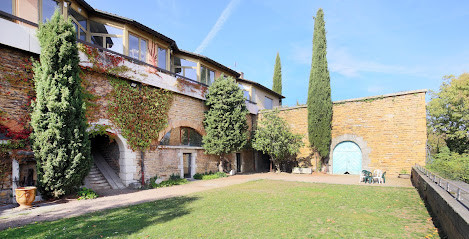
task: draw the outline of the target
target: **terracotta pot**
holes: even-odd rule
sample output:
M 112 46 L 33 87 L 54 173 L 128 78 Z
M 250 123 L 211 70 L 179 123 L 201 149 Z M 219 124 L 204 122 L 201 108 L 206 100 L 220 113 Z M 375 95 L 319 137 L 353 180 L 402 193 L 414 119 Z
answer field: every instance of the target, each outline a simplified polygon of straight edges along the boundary
M 16 196 L 16 200 L 19 205 L 20 203 L 20 208 L 30 208 L 35 199 L 36 194 L 36 190 L 37 188 L 33 186 L 29 186 L 31 187 L 22 187 L 16 188 L 15 192 Z

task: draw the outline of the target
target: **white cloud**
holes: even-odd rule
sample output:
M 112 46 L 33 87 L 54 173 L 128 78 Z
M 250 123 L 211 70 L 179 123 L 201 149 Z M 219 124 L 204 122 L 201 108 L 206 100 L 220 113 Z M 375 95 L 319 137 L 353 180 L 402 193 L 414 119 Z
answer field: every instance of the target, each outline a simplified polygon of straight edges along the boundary
M 199 46 L 197 48 L 194 52 L 199 54 L 202 53 L 212 40 L 222 28 L 224 24 L 230 16 L 232 12 L 236 7 L 240 0 L 231 0 L 229 4 L 227 6 L 223 11 L 218 19 L 210 31 Z

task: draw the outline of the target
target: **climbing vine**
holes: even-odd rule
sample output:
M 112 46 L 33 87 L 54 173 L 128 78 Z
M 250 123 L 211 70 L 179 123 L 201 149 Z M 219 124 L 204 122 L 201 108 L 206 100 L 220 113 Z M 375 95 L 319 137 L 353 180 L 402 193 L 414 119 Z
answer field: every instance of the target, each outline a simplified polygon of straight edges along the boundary
M 132 150 L 145 150 L 149 148 L 152 141 L 157 139 L 160 131 L 166 127 L 168 120 L 168 112 L 172 103 L 173 95 L 170 91 L 145 85 L 140 85 L 136 87 L 132 87 L 130 82 L 119 79 L 111 78 L 110 81 L 113 88 L 110 97 L 108 110 L 109 118 L 115 125 L 121 129 L 121 133 L 127 140 Z
M 202 96 L 205 96 L 209 88 L 201 84 L 187 80 L 178 77 L 176 80 L 177 80 L 176 84 L 176 88 L 181 92 L 186 92 L 187 89 L 191 90 L 189 91 L 192 92 L 202 91 Z
M 121 64 L 126 60 L 122 57 L 105 51 L 101 51 L 96 48 L 83 44 L 78 44 L 79 50 L 84 53 L 87 57 L 89 62 L 92 66 L 88 67 L 95 71 L 100 73 L 109 74 L 113 74 L 118 75 L 131 70 L 130 68 Z

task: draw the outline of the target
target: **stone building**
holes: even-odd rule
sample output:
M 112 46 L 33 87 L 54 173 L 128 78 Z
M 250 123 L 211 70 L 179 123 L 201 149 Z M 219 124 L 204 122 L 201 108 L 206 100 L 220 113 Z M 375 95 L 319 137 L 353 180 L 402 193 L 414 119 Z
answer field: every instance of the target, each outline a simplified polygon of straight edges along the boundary
M 370 170 L 379 169 L 386 171 L 387 175 L 396 176 L 403 170 L 410 172 L 411 167 L 417 163 L 424 166 L 426 157 L 426 107 L 425 98 L 426 90 L 417 90 L 364 98 L 352 99 L 333 102 L 332 136 L 331 149 L 329 156 L 329 160 L 325 162 L 324 171 L 334 174 L 359 174 L 362 169 Z M 280 116 L 288 122 L 293 132 L 303 135 L 303 141 L 305 145 L 297 156 L 298 161 L 308 166 L 316 167 L 316 162 L 311 162 L 311 151 L 308 139 L 307 114 L 307 106 L 301 106 L 280 108 Z
M 250 131 L 255 127 L 258 111 L 264 109 L 270 109 L 280 106 L 283 96 L 255 82 L 244 79 L 243 75 L 205 56 L 179 49 L 174 40 L 136 21 L 95 9 L 83 0 L 27 0 L 13 0 L 0 4 L 0 111 L 3 116 L 0 125 L 12 132 L 22 132 L 28 122 L 27 109 L 33 89 L 31 81 L 32 75 L 30 58 L 38 58 L 41 49 L 35 34 L 39 23 L 48 20 L 57 8 L 66 17 L 70 17 L 76 29 L 78 42 L 81 46 L 80 57 L 85 86 L 96 98 L 93 116 L 89 117 L 90 131 L 103 125 L 110 136 L 102 135 L 92 138 L 92 149 L 96 170 L 105 177 L 109 187 L 118 188 L 140 185 L 143 172 L 145 181 L 154 176 L 165 179 L 172 175 L 190 178 L 196 173 L 217 171 L 218 156 L 204 154 L 200 139 L 205 133 L 203 125 L 204 113 L 207 109 L 204 103 L 206 90 L 216 78 L 222 75 L 232 77 L 237 80 L 244 93 L 248 110 L 247 120 Z M 173 100 L 169 111 L 167 127 L 159 133 L 159 138 L 153 142 L 149 150 L 144 153 L 143 164 L 140 152 L 131 150 L 126 139 L 122 135 L 119 128 L 113 125 L 106 109 L 109 104 L 107 97 L 113 89 L 108 76 L 126 80 L 137 88 L 141 84 L 173 92 Z M 14 151 L 27 156 L 17 157 L 17 153 L 8 155 L 8 159 L 2 158 L 6 168 L 2 185 L 3 199 L 8 198 L 14 188 L 35 183 L 36 178 L 34 161 L 28 148 Z M 254 159 L 255 153 L 248 149 L 228 155 L 231 161 L 231 168 L 238 172 L 248 172 L 255 171 Z M 10 136 L 0 133 L 0 142 L 7 143 L 14 139 Z M 123 66 L 128 70 L 111 72 L 110 68 Z

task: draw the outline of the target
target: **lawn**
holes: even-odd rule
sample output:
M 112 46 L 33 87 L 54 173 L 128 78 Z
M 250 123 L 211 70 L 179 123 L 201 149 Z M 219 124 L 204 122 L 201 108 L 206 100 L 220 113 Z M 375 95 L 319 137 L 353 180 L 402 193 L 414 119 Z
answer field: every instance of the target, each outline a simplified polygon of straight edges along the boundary
M 378 187 L 323 184 L 261 180 L 176 198 L 167 199 L 139 205 L 93 213 L 78 217 L 51 222 L 33 224 L 20 228 L 0 231 L 0 238 L 99 238 L 103 237 L 138 238 L 255 238 L 362 238 L 366 237 L 377 238 L 422 238 L 428 236 L 438 236 L 428 213 L 416 190 L 411 188 Z

